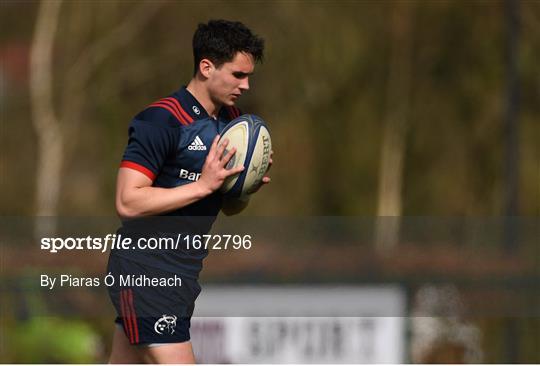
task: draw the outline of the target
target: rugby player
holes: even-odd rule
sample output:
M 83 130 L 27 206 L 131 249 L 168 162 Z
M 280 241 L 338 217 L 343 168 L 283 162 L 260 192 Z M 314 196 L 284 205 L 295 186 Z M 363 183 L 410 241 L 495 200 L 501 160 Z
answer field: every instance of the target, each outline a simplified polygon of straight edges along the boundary
M 235 105 L 239 97 L 249 89 L 249 80 L 256 64 L 263 59 L 264 40 L 253 34 L 243 23 L 223 20 L 214 20 L 199 25 L 193 37 L 194 74 L 187 86 L 151 104 L 134 117 L 129 127 L 129 138 L 117 176 L 116 209 L 123 222 L 119 232 L 126 236 L 158 235 L 162 237 L 174 232 L 207 233 L 220 210 L 232 215 L 245 208 L 248 202 L 226 198 L 218 191 L 226 178 L 242 171 L 244 167 L 228 170 L 224 168 L 236 150 L 226 151 L 227 141 L 218 147 L 219 134 L 227 123 L 241 114 Z M 107 272 L 116 277 L 115 285 L 109 288 L 109 294 L 118 314 L 109 363 L 195 363 L 189 332 L 190 320 L 200 288 L 197 280 L 207 251 L 180 247 L 175 250 L 111 250 Z M 119 275 L 146 275 L 150 277 L 180 276 L 183 284 L 175 287 L 119 286 Z M 157 216 L 163 219 L 146 226 L 143 221 Z M 174 230 L 165 223 L 172 217 L 183 221 L 174 223 Z M 270 178 L 265 176 L 262 183 L 270 183 Z

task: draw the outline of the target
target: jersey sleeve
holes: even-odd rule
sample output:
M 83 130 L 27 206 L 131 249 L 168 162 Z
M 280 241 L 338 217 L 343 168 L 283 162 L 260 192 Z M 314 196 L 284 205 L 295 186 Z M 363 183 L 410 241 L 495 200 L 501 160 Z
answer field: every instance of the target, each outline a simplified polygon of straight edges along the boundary
M 178 139 L 179 129 L 155 124 L 157 123 L 138 120 L 133 120 L 129 127 L 129 139 L 120 166 L 136 170 L 144 174 L 153 181 L 159 173 L 167 158 L 173 150 L 177 143 Z

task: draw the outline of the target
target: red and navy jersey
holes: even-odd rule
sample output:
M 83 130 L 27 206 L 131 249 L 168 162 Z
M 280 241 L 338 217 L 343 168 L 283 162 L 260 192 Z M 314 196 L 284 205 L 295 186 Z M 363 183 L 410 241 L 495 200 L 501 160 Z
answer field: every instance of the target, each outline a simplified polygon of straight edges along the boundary
M 229 122 L 241 114 L 237 107 L 222 107 L 217 119 L 210 117 L 202 106 L 186 88 L 182 88 L 176 92 L 151 104 L 135 116 L 129 126 L 129 139 L 120 166 L 141 172 L 151 179 L 153 187 L 171 188 L 194 182 L 199 179 L 205 160 L 215 136 L 220 133 Z M 216 192 L 192 204 L 162 215 L 167 216 L 182 217 L 182 224 L 177 227 L 190 227 L 189 232 L 205 233 L 209 231 L 222 205 L 222 194 Z M 201 261 L 208 252 L 186 253 L 179 252 L 174 255 L 161 259 L 178 269 L 177 261 Z M 130 254 L 129 258 L 136 259 L 137 254 Z M 124 231 L 130 226 L 124 222 Z M 162 231 L 159 235 L 167 235 Z M 200 262 L 194 266 L 200 267 Z

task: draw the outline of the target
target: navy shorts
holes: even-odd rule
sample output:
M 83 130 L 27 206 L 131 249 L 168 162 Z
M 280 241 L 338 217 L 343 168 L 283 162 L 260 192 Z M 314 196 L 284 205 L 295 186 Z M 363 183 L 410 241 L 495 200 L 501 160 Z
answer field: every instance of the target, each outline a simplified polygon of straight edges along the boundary
M 111 254 L 108 265 L 107 274 L 111 274 L 114 279 L 114 284 L 108 287 L 109 296 L 118 314 L 115 322 L 122 327 L 130 343 L 134 345 L 146 345 L 156 343 L 175 343 L 188 341 L 190 337 L 190 321 L 193 313 L 195 301 L 200 292 L 200 287 L 196 279 L 185 278 L 180 275 L 154 268 Z M 149 280 L 153 278 L 159 280 L 167 279 L 171 285 L 149 285 Z M 178 285 L 178 277 L 181 281 L 181 286 Z

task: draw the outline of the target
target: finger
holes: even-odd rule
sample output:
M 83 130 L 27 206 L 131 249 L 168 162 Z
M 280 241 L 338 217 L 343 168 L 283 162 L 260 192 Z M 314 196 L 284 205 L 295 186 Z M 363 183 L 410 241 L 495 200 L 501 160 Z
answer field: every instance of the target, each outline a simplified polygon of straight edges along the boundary
M 218 146 L 217 155 L 218 159 L 221 160 L 226 147 L 228 146 L 229 141 L 226 137 L 226 139 L 224 139 L 222 143 Z
M 267 184 L 270 183 L 271 179 L 271 178 L 266 176 L 262 178 L 261 183 L 257 186 L 253 192 L 254 193 L 258 192 L 262 186 Z
M 227 177 L 241 173 L 244 169 L 244 167 L 242 166 L 234 168 L 233 168 L 229 170 L 226 170 L 226 177 Z
M 218 142 L 220 138 L 220 136 L 221 135 L 217 134 L 214 139 L 212 143 L 212 144 L 211 148 L 215 148 L 213 147 L 217 146 Z
M 216 135 L 211 145 L 210 150 L 207 158 L 211 160 L 214 159 L 220 135 Z
M 270 169 L 273 163 L 273 159 L 271 157 L 269 160 L 268 168 L 267 166 L 266 172 L 267 174 Z
M 225 167 L 229 162 L 237 151 L 236 147 L 233 147 L 232 149 L 227 152 L 227 153 L 223 158 L 220 163 L 222 167 Z

